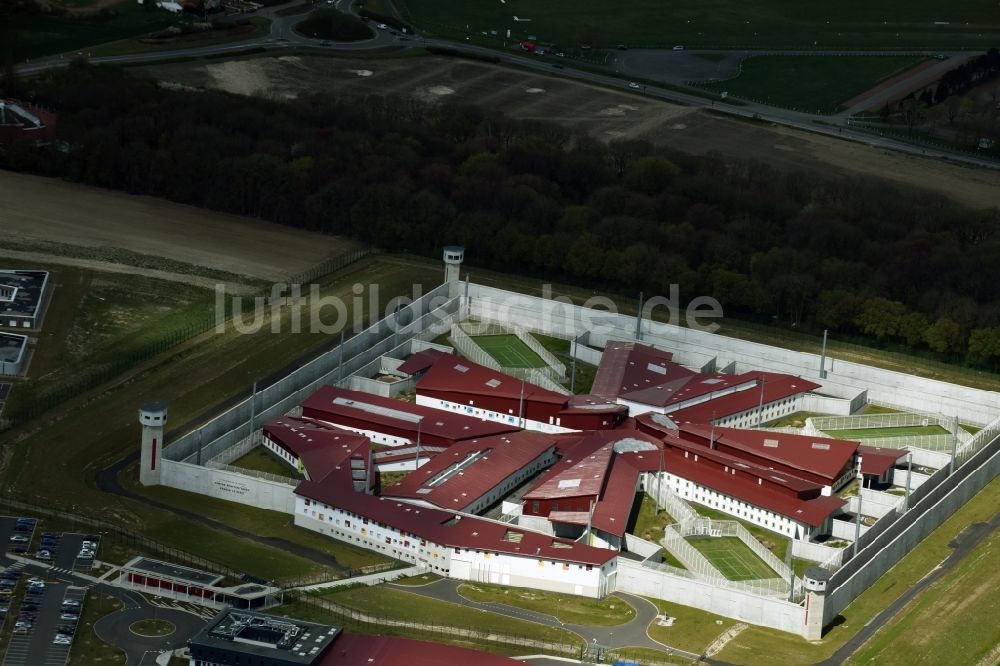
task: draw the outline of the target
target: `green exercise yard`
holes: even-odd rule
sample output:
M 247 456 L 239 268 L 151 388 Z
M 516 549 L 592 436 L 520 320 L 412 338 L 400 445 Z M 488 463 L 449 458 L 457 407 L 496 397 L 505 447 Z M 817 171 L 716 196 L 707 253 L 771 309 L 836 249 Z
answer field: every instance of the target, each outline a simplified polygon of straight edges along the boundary
M 946 435 L 950 433 L 944 428 L 937 425 L 927 426 L 908 426 L 877 428 L 830 430 L 822 431 L 827 435 L 838 439 L 853 440 L 874 439 L 878 438 L 897 437 L 939 435 Z
M 436 35 L 460 39 L 495 32 L 496 44 L 501 45 L 509 28 L 512 41 L 534 36 L 543 43 L 555 43 L 568 48 L 584 45 L 611 48 L 620 45 L 670 48 L 679 44 L 691 48 L 781 48 L 816 49 L 869 47 L 895 49 L 904 46 L 926 48 L 985 48 L 993 46 L 1000 22 L 995 0 L 971 0 L 947 5 L 929 0 L 843 0 L 837 4 L 805 3 L 794 0 L 763 0 L 750 4 L 733 0 L 706 0 L 682 3 L 657 0 L 629 0 L 617 4 L 593 0 L 550 0 L 544 3 L 533 0 L 463 0 L 396 0 L 395 5 L 405 20 Z
M 919 56 L 768 56 L 751 57 L 743 61 L 741 72 L 736 78 L 704 85 L 706 89 L 775 106 L 796 109 L 809 112 L 834 113 L 847 101 L 886 80 L 900 74 L 927 59 Z
M 503 367 L 508 368 L 539 368 L 547 366 L 544 360 L 514 334 L 501 334 L 496 335 L 472 336 L 473 341 Z
M 690 537 L 686 540 L 700 552 L 729 580 L 737 581 L 778 578 L 778 574 L 765 563 L 737 537 Z

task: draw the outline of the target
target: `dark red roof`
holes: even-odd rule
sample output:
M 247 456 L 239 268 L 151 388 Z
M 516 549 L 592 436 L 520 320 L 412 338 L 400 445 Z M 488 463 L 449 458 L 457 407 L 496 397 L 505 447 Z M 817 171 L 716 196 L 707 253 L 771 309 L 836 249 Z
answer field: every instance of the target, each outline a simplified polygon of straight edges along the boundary
M 639 432 L 618 429 L 613 431 L 596 431 L 585 436 L 572 448 L 566 450 L 563 459 L 548 472 L 522 499 L 529 501 L 592 496 L 596 498 L 592 522 L 593 528 L 623 537 L 635 498 L 635 491 L 640 471 L 658 470 L 662 445 L 658 439 Z M 550 512 L 550 521 L 579 523 L 577 512 Z
M 691 376 L 694 372 L 672 362 L 672 353 L 639 343 L 612 340 L 608 342 L 603 352 L 591 390 L 596 395 L 613 400 L 627 393 L 681 378 Z
M 715 447 L 727 447 L 743 452 L 739 456 L 762 464 L 766 461 L 816 475 L 832 482 L 838 479 L 857 453 L 859 442 L 840 440 L 824 437 L 808 436 L 757 430 L 747 430 L 724 427 L 714 427 Z M 684 423 L 680 428 L 680 437 L 708 447 L 713 430 L 709 425 Z
M 357 481 L 365 481 L 364 469 L 356 470 L 359 474 L 351 474 L 351 458 L 362 458 L 366 463 L 370 444 L 369 439 L 365 436 L 346 430 L 300 418 L 286 416 L 265 423 L 263 427 L 264 434 L 271 440 L 300 459 L 311 479 L 322 480 L 335 471 L 343 471 L 345 477 Z
M 758 384 L 751 388 L 742 390 L 670 412 L 668 416 L 676 423 L 688 422 L 693 423 L 709 423 L 714 419 L 719 419 L 730 415 L 757 408 L 761 400 L 761 391 Z M 763 400 L 765 404 L 814 390 L 821 385 L 795 376 L 778 373 L 751 372 L 736 376 L 742 378 L 744 383 L 763 379 Z
M 464 664 L 468 666 L 505 666 L 524 665 L 522 662 L 478 650 L 396 637 L 349 634 L 340 634 L 316 666 L 436 666 Z
M 477 549 L 500 553 L 558 561 L 600 566 L 617 557 L 617 551 L 577 544 L 572 541 L 469 515 L 461 515 L 440 509 L 421 507 L 398 500 L 347 491 L 327 484 L 305 481 L 295 489 L 295 494 L 368 518 L 443 546 Z M 508 538 L 510 532 L 521 536 L 519 541 Z
M 503 424 L 389 398 L 385 398 L 368 393 L 329 386 L 323 386 L 302 403 L 303 413 L 313 418 L 335 421 L 337 416 L 343 416 L 371 424 L 370 430 L 378 431 L 379 424 L 413 434 L 410 439 L 416 441 L 417 421 L 421 419 L 420 428 L 422 434 L 455 441 L 518 431 L 516 425 Z
M 496 487 L 503 481 L 554 448 L 556 440 L 550 436 L 532 432 L 519 432 L 508 434 L 463 441 L 436 455 L 422 466 L 382 492 L 383 496 L 425 501 L 446 509 L 463 510 Z
M 417 392 L 438 391 L 520 400 L 523 387 L 525 402 L 546 403 L 561 406 L 566 404 L 568 396 L 535 385 L 453 355 L 443 355 L 425 374 L 416 384 Z
M 812 526 L 819 526 L 835 511 L 847 503 L 835 495 L 819 495 L 811 499 L 800 499 L 794 495 L 780 492 L 765 485 L 759 485 L 754 475 L 744 474 L 739 470 L 736 474 L 728 473 L 706 458 L 699 457 L 699 461 L 695 462 L 693 457 L 685 458 L 681 455 L 668 455 L 665 468 L 671 473 L 724 494 L 788 517 L 798 522 Z
M 898 460 L 906 456 L 909 452 L 905 449 L 898 449 L 864 446 L 858 446 L 858 452 L 861 456 L 861 473 L 867 475 L 881 476 L 889 469 L 895 466 Z
M 400 372 L 410 375 L 416 374 L 425 370 L 432 366 L 438 359 L 445 355 L 445 352 L 430 348 L 411 355 L 396 369 Z

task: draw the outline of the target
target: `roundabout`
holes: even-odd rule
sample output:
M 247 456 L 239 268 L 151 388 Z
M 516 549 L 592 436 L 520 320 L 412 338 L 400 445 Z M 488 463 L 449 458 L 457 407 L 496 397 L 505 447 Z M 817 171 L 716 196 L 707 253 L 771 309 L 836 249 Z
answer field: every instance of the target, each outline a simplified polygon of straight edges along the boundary
M 197 633 L 205 624 L 204 619 L 191 613 L 174 608 L 165 608 L 147 605 L 119 610 L 103 617 L 94 624 L 94 631 L 99 638 L 122 649 L 128 656 L 128 663 L 143 663 L 143 658 L 146 653 L 172 650 L 184 646 L 187 640 Z

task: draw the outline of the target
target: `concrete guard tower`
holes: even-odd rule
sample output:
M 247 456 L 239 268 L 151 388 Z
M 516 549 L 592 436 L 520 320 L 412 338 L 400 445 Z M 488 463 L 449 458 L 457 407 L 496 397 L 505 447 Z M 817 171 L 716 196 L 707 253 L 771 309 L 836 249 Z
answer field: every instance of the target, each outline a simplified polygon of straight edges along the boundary
M 165 401 L 156 400 L 142 403 L 139 409 L 139 420 L 142 427 L 142 435 L 140 457 L 140 483 L 145 486 L 161 484 L 163 436 L 164 429 L 167 418 L 167 406 Z
M 445 246 L 443 250 L 443 259 L 446 265 L 445 281 L 449 288 L 448 298 L 455 298 L 460 296 L 460 267 L 464 258 L 464 247 L 460 246 Z
M 831 575 L 829 571 L 819 567 L 809 567 L 804 570 L 803 584 L 807 593 L 806 600 L 806 614 L 804 638 L 812 641 L 821 640 L 824 623 L 825 599 L 828 592 L 828 586 Z

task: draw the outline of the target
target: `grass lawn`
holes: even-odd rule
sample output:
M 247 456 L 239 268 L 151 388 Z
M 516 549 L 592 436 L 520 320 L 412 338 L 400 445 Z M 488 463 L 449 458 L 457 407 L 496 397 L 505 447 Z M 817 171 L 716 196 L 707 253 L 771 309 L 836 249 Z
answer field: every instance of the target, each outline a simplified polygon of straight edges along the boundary
M 97 45 L 87 50 L 91 56 L 108 56 L 150 52 L 179 50 L 194 47 L 202 47 L 243 41 L 267 34 L 270 28 L 270 19 L 258 16 L 248 18 L 253 27 L 250 31 L 233 32 L 226 30 L 210 31 L 194 34 L 184 39 L 159 40 L 155 42 L 140 41 L 145 35 L 115 41 Z
M 158 637 L 170 635 L 176 630 L 176 626 L 172 623 L 168 621 L 160 619 L 145 619 L 133 623 L 129 626 L 129 630 L 133 633 L 145 637 Z
M 728 579 L 738 581 L 775 578 L 779 575 L 767 565 L 737 537 L 690 537 L 686 540 L 698 550 Z
M 269 613 L 310 621 L 341 626 L 349 633 L 358 633 L 400 637 L 461 646 L 507 656 L 525 655 L 525 648 L 517 645 L 466 640 L 445 632 L 435 632 L 396 626 L 376 625 L 354 621 L 304 602 L 292 602 L 268 610 Z M 499 631 L 504 631 L 499 627 L 505 627 L 506 619 L 489 612 L 488 616 L 494 618 Z M 579 645 L 580 638 L 569 632 L 562 632 L 568 643 L 571 639 L 573 645 Z
M 947 435 L 948 431 L 943 427 L 935 425 L 927 426 L 914 426 L 833 430 L 823 431 L 831 437 L 850 440 L 916 436 L 941 435 Z
M 261 509 L 162 486 L 145 488 L 138 485 L 127 471 L 122 480 L 124 485 L 133 491 L 173 506 L 197 513 L 252 534 L 283 539 L 333 556 L 344 566 L 358 568 L 369 565 L 386 563 L 390 560 L 372 551 L 341 542 L 308 530 L 294 526 L 291 516 L 283 513 Z M 259 546 L 273 553 L 291 558 L 291 565 L 299 569 L 304 563 L 309 569 L 320 571 L 320 566 L 266 546 Z M 242 544 L 243 540 L 226 533 L 218 533 L 220 539 Z M 213 560 L 211 553 L 205 551 L 191 551 Z
M 686 606 L 657 599 L 647 599 L 657 606 L 659 612 L 675 619 L 673 625 L 668 627 L 659 625 L 655 622 L 648 627 L 648 634 L 652 639 L 678 649 L 699 654 L 720 635 L 736 624 L 738 620 L 727 618 Z
M 792 108 L 810 112 L 833 113 L 840 109 L 843 102 L 922 62 L 926 58 L 911 56 L 758 56 L 743 61 L 741 74 L 734 79 L 706 84 L 707 89 L 761 102 L 774 106 Z
M 923 593 L 886 627 L 873 637 L 848 663 L 855 664 L 913 665 L 958 664 L 995 664 L 1000 658 L 1000 624 L 993 620 L 1000 614 L 1000 596 L 995 592 L 1000 585 L 1000 567 L 995 566 L 1000 554 L 1000 534 L 995 533 L 982 543 L 941 580 Z M 900 645 L 908 646 L 906 650 L 899 650 Z
M 514 334 L 501 334 L 499 335 L 492 335 L 470 336 L 475 343 L 498 362 L 502 367 L 521 368 L 541 368 L 546 366 L 545 361 Z
M 441 580 L 441 576 L 429 573 L 419 575 L 395 579 L 392 584 L 408 586 L 422 586 Z
M 752 626 L 741 634 L 716 656 L 719 660 L 739 665 L 754 666 L 763 663 L 781 664 L 785 666 L 802 666 L 826 659 L 877 614 L 951 553 L 948 543 L 971 523 L 989 520 L 995 515 L 1000 504 L 1000 478 L 996 478 L 903 558 L 899 563 L 874 583 L 841 613 L 841 618 L 828 628 L 822 642 L 810 643 L 790 634 Z M 995 631 L 997 624 L 990 617 L 971 613 L 977 607 L 973 602 L 962 607 L 963 599 L 949 594 L 938 606 L 942 613 L 960 613 L 967 609 L 966 625 L 959 630 L 969 637 L 976 626 L 985 634 Z M 943 636 L 948 627 L 956 626 L 952 617 L 938 614 L 930 625 L 909 622 L 910 633 L 900 636 L 903 640 L 920 632 Z M 958 651 L 941 660 L 922 663 L 976 664 L 977 659 L 960 647 L 954 647 Z M 934 593 L 931 589 L 918 596 L 909 608 L 922 609 L 925 598 Z M 987 548 L 994 548 L 983 543 L 966 559 L 966 564 Z M 946 585 L 965 564 L 961 564 L 936 586 Z M 985 577 L 988 567 L 997 568 L 991 558 L 983 557 L 989 563 L 979 566 Z M 913 660 L 917 655 L 907 648 L 898 658 Z M 983 579 L 980 586 L 985 592 L 996 589 Z M 981 646 L 986 636 L 972 640 L 971 647 Z M 959 592 L 971 588 L 955 588 Z M 896 642 L 896 649 L 903 643 Z
M 570 354 L 570 341 L 560 338 L 537 333 L 530 333 L 545 349 L 551 353 L 566 366 L 568 376 L 572 376 L 573 359 Z M 572 388 L 575 394 L 586 394 L 590 392 L 597 370 L 596 366 L 576 360 L 575 382 Z
M 126 654 L 116 646 L 106 643 L 97 637 L 93 629 L 94 623 L 104 616 L 121 608 L 121 602 L 113 597 L 106 596 L 93 590 L 88 592 L 83 607 L 83 612 L 74 638 L 69 661 L 70 666 L 91 666 L 95 664 L 126 664 Z
M 257 446 L 245 455 L 235 461 L 230 465 L 246 469 L 269 473 L 279 476 L 296 479 L 303 479 L 304 477 L 269 451 L 263 446 Z
M 823 414 L 803 411 L 801 412 L 796 412 L 776 420 L 764 424 L 765 427 L 796 427 L 801 428 L 805 426 L 806 419 L 814 417 L 827 416 Z
M 527 621 L 510 618 L 493 613 L 430 598 L 408 592 L 380 586 L 351 588 L 346 590 L 331 589 L 323 596 L 341 605 L 382 617 L 457 627 L 481 631 L 499 631 L 503 633 L 565 643 L 577 643 L 581 640 L 572 632 Z
M 677 522 L 664 510 L 657 511 L 655 503 L 650 495 L 644 495 L 640 507 L 634 528 L 630 532 L 643 539 L 657 543 L 664 537 L 664 528 L 668 525 Z
M 460 594 L 466 598 L 478 602 L 503 604 L 555 616 L 567 624 L 587 626 L 613 626 L 622 624 L 635 618 L 635 610 L 629 604 L 611 594 L 601 600 L 572 595 L 519 588 L 512 588 L 478 583 L 474 584 L 466 583 L 459 587 Z
M 900 410 L 873 404 L 868 404 L 861 412 L 861 414 L 869 415 L 874 414 L 879 414 L 900 413 Z
M 603 3 L 598 0 L 552 0 L 543 4 L 530 0 L 506 0 L 505 4 L 489 0 L 471 0 L 458 4 L 444 0 L 396 0 L 395 5 L 404 19 L 435 34 L 465 39 L 466 35 L 511 29 L 511 38 L 517 40 L 536 35 L 540 41 L 574 47 L 585 43 L 597 47 L 613 47 L 620 42 L 632 46 L 670 46 L 678 44 L 711 48 L 752 47 L 830 48 L 835 46 L 880 47 L 951 45 L 962 48 L 993 46 L 991 39 L 998 27 L 994 4 L 986 0 L 974 0 L 955 6 L 944 6 L 925 0 L 891 6 L 859 0 L 848 0 L 837 6 L 796 3 L 792 0 L 764 0 L 751 6 L 731 0 L 708 0 L 698 3 L 664 3 L 657 0 L 632 0 L 625 5 Z M 513 22 L 513 15 L 531 22 Z
M 84 17 L 20 14 L 8 19 L 8 23 L 0 29 L 0 41 L 12 47 L 15 61 L 33 59 L 52 54 L 86 52 L 93 46 L 158 31 L 183 21 L 168 12 L 155 9 L 147 9 L 135 2 L 127 0 L 108 8 L 107 14 Z
M 308 576 L 320 570 L 319 566 L 307 560 L 270 547 L 261 545 L 180 519 L 160 523 L 157 527 L 146 531 L 149 537 L 188 552 L 196 553 L 237 570 L 269 580 L 293 579 Z
M 740 520 L 733 516 L 717 511 L 696 503 L 691 503 L 692 508 L 700 515 L 716 520 L 734 521 L 738 522 L 782 561 L 786 561 L 786 556 L 790 541 L 788 537 L 783 536 L 756 525 Z

